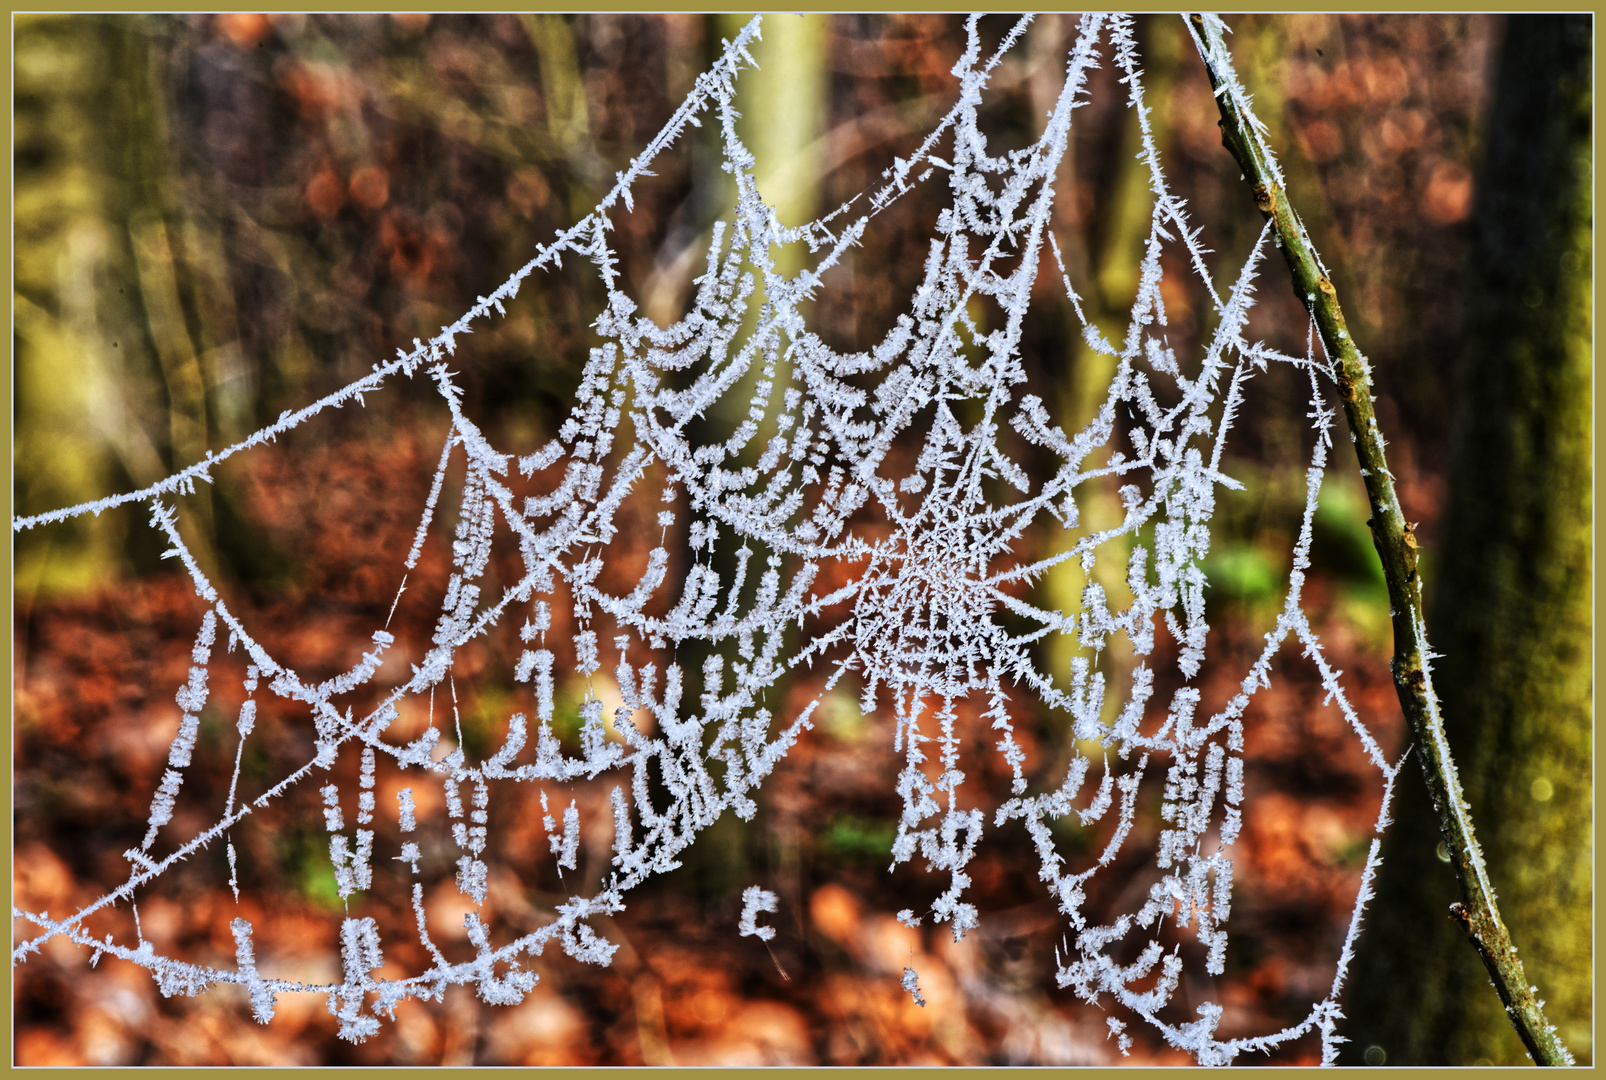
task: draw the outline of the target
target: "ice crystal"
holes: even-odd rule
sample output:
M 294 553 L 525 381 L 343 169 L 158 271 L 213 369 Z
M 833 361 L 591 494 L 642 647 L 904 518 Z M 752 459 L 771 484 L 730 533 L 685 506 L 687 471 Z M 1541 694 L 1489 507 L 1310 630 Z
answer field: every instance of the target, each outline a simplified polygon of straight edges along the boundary
M 1243 713 L 1288 641 L 1311 658 L 1385 782 L 1384 813 L 1395 772 L 1350 706 L 1300 605 L 1316 500 L 1330 443 L 1324 358 L 1285 355 L 1244 335 L 1270 233 L 1264 231 L 1224 292 L 1207 271 L 1203 243 L 1160 165 L 1129 17 L 1088 14 L 1065 61 L 1063 84 L 1039 138 L 1024 148 L 995 154 L 977 116 L 992 75 L 1030 22 L 1021 19 L 989 55 L 972 16 L 952 106 L 910 156 L 893 161 L 878 187 L 817 220 L 786 227 L 762 198 L 737 127 L 738 83 L 761 20 L 740 32 L 599 204 L 449 327 L 342 388 L 150 488 L 13 522 L 18 530 L 139 500 L 207 606 L 178 703 L 183 715 L 125 884 L 68 916 L 17 910 L 41 932 L 13 946 L 17 964 L 57 935 L 148 968 L 166 993 L 238 983 L 265 1024 L 280 993 L 323 992 L 345 1039 L 365 1040 L 406 996 L 438 1000 L 447 985 L 469 984 L 491 1003 L 517 1003 L 536 981 L 519 963 L 554 943 L 578 959 L 607 964 L 615 949 L 586 920 L 620 911 L 630 890 L 666 869 L 726 812 L 751 819 L 761 789 L 836 686 L 857 683 L 865 709 L 893 717 L 901 806 L 892 865 L 919 861 L 947 883 L 927 911 L 959 939 L 985 916 L 967 898 L 968 864 L 991 831 L 1024 827 L 1070 934 L 1057 979 L 1092 1004 L 1116 1003 L 1207 1064 L 1319 1029 L 1331 1060 L 1338 992 L 1378 859 L 1375 840 L 1332 992 L 1290 1029 L 1255 1038 L 1217 1038 L 1221 1007 L 1206 1002 L 1188 1024 L 1161 1019 L 1183 976 L 1183 955 L 1160 941 L 1166 923 L 1196 936 L 1208 975 L 1224 972 L 1236 840 L 1245 815 Z M 413 543 L 396 572 L 416 567 L 443 497 L 458 502 L 449 576 L 429 652 L 393 685 L 378 680 L 392 637 L 383 628 L 351 671 L 315 686 L 262 646 L 209 580 L 179 532 L 173 503 L 220 463 L 398 379 L 429 379 L 452 418 Z M 339 928 L 343 981 L 316 987 L 260 975 L 249 921 L 234 920 L 235 967 L 209 967 L 87 935 L 86 918 L 126 899 L 349 754 L 362 759 L 357 789 L 319 788 L 339 894 L 349 901 L 370 886 L 376 856 L 420 867 L 414 791 L 441 785 L 463 893 L 479 905 L 488 894 L 487 807 L 501 784 L 539 784 L 550 855 L 562 871 L 579 871 L 582 806 L 547 798 L 575 780 L 609 778 L 614 853 L 599 890 L 558 903 L 545 926 L 498 941 L 473 912 L 465 920 L 474 958 L 451 963 L 428 938 L 421 882 L 411 886 L 419 939 L 436 961 L 424 971 L 389 977 L 374 919 L 349 915 Z M 1082 312 L 1049 222 L 1074 116 L 1099 63 L 1118 67 L 1150 176 L 1153 210 L 1124 341 L 1083 322 L 1088 346 L 1113 358 L 1114 374 L 1090 424 L 1069 431 L 1028 384 L 1021 333 L 1035 294 L 1056 287 Z M 1283 610 L 1235 699 L 1203 715 L 1196 679 L 1206 659 L 1204 564 L 1218 487 L 1235 487 L 1222 456 L 1248 381 L 1273 362 L 1307 372 L 1315 424 L 1306 506 Z M 465 336 L 540 275 L 580 260 L 608 289 L 575 399 L 555 439 L 523 458 L 500 450 L 466 412 L 453 361 Z M 716 228 L 687 314 L 666 327 L 646 318 L 620 284 L 612 225 L 658 157 L 692 124 L 717 126 L 737 195 L 730 219 Z M 250 658 L 248 687 L 300 705 L 314 734 L 313 756 L 251 803 L 236 803 L 240 755 L 224 813 L 157 859 L 152 842 L 171 824 L 208 691 L 208 656 L 220 627 Z M 947 188 L 917 287 L 885 334 L 850 353 L 832 349 L 804 318 L 826 275 L 892 203 L 927 183 Z M 529 700 L 507 714 L 507 740 L 478 762 L 438 727 L 407 744 L 385 736 L 403 701 L 449 693 L 456 654 L 504 619 L 523 622 L 512 678 Z M 1155 880 L 1132 910 L 1102 924 L 1083 909 L 1089 882 L 1132 846 L 1140 782 L 1163 775 L 1162 827 L 1149 858 Z M 1168 338 L 1162 280 L 1169 264 L 1196 276 L 1213 309 L 1214 330 L 1196 357 L 1178 356 Z M 967 708 L 984 714 L 1012 778 L 1010 798 L 987 813 L 968 793 L 961 721 Z M 588 696 L 575 743 L 555 735 L 554 672 L 611 673 L 623 705 Z M 1078 739 L 1070 764 L 1047 784 L 1016 732 L 1024 710 L 1045 710 Z M 645 503 L 664 536 L 620 592 L 614 548 L 624 505 Z M 396 795 L 397 854 L 378 851 L 375 773 L 381 764 L 412 781 Z M 1080 568 L 1085 582 L 1077 611 L 1050 610 L 1029 588 L 1060 565 Z M 1055 821 L 1085 829 L 1111 822 L 1107 843 L 1084 859 L 1062 849 Z M 1180 684 L 1168 703 L 1155 700 L 1158 631 L 1171 636 Z M 783 711 L 777 682 L 807 668 L 819 673 L 817 695 L 800 709 Z M 756 886 L 745 891 L 740 934 L 772 938 L 755 915 L 776 910 L 776 895 Z M 1098 488 L 1119 489 L 1120 519 L 1093 529 L 1079 498 Z M 1137 659 L 1121 691 L 1096 661 L 1120 635 Z M 1049 670 L 1038 646 L 1050 634 L 1073 638 L 1081 651 L 1066 670 Z M 523 576 L 498 586 L 487 572 L 499 544 L 517 549 Z M 1120 557 L 1131 603 L 1115 601 L 1094 564 Z M 361 716 L 335 702 L 366 686 L 383 686 L 380 705 Z M 1046 556 L 1024 540 L 1048 522 L 1066 541 Z M 747 411 L 726 431 L 710 420 L 738 393 Z M 253 735 L 254 700 L 236 725 L 241 749 Z M 780 249 L 806 252 L 795 272 L 780 269 Z M 1123 1055 L 1132 1043 L 1121 1020 L 1109 1019 Z M 901 984 L 924 1005 L 913 968 Z M 1023 446 L 1049 469 L 1022 465 Z

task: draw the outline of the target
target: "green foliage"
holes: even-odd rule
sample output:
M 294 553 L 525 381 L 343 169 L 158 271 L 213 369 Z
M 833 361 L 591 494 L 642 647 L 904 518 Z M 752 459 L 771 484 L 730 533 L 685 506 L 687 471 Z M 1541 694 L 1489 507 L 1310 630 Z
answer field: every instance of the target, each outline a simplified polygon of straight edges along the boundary
M 897 822 L 890 819 L 871 818 L 849 813 L 834 816 L 817 834 L 817 844 L 824 853 L 850 862 L 883 863 L 891 856 L 892 845 L 897 833 Z

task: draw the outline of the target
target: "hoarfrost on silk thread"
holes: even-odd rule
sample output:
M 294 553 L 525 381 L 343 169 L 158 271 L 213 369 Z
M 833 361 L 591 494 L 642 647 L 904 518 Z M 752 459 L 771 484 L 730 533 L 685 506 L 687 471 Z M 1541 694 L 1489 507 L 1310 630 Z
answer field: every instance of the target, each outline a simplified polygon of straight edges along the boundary
M 70 916 L 15 911 L 42 931 L 13 947 L 16 964 L 57 935 L 148 968 L 166 994 L 242 984 L 261 1023 L 281 993 L 324 993 L 345 1039 L 366 1039 L 405 997 L 439 998 L 447 985 L 471 984 L 487 1002 L 517 1003 L 536 983 L 523 961 L 553 943 L 578 959 L 607 964 L 615 950 L 585 920 L 621 910 L 632 887 L 678 865 L 677 856 L 726 811 L 751 819 L 762 783 L 811 724 L 822 697 L 849 677 L 861 686 L 864 710 L 891 709 L 903 766 L 894 781 L 903 806 L 892 856 L 945 874 L 946 888 L 926 911 L 958 938 L 979 923 L 965 870 L 986 833 L 1020 823 L 1035 843 L 1042 885 L 1057 899 L 1067 932 L 1057 980 L 1093 1004 L 1113 999 L 1207 1064 L 1319 1030 L 1327 1062 L 1336 1052 L 1337 996 L 1379 856 L 1375 838 L 1332 989 L 1298 1025 L 1256 1038 L 1217 1038 L 1221 1007 L 1206 1003 L 1189 1024 L 1160 1018 L 1184 972 L 1181 948 L 1160 943 L 1166 921 L 1197 937 L 1210 975 L 1224 971 L 1235 843 L 1244 817 L 1243 713 L 1284 644 L 1297 643 L 1316 665 L 1383 780 L 1382 828 L 1395 772 L 1350 706 L 1299 604 L 1316 499 L 1330 444 L 1324 358 L 1287 356 L 1243 335 L 1269 233 L 1264 232 L 1223 295 L 1208 274 L 1200 238 L 1160 167 L 1129 17 L 1087 15 L 1066 61 L 1064 86 L 1035 143 L 994 155 L 977 117 L 990 77 L 1030 23 L 1022 18 L 987 56 L 973 15 L 954 104 L 913 155 L 888 167 L 882 186 L 807 224 L 783 226 L 753 181 L 754 160 L 737 135 L 738 78 L 761 21 L 745 27 L 598 206 L 451 326 L 349 385 L 148 489 L 14 522 L 16 530 L 141 500 L 208 605 L 177 702 L 184 714 L 126 883 Z M 335 699 L 374 684 L 392 635 L 375 629 L 372 649 L 345 675 L 311 686 L 254 640 L 181 540 L 172 499 L 211 479 L 212 466 L 400 377 L 431 380 L 452 418 L 405 570 L 417 565 L 454 459 L 465 463 L 449 580 L 428 655 L 365 716 L 338 709 Z M 236 967 L 210 968 L 87 934 L 83 922 L 222 838 L 237 895 L 232 825 L 330 769 L 343 754 L 361 758 L 357 792 L 321 786 L 330 857 L 342 899 L 370 887 L 374 859 L 397 859 L 418 874 L 414 787 L 441 783 L 458 858 L 457 886 L 478 905 L 487 896 L 486 825 L 490 794 L 505 782 L 539 784 L 551 854 L 561 872 L 577 870 L 580 808 L 547 797 L 567 781 L 612 777 L 613 858 L 602 889 L 558 904 L 550 924 L 504 941 L 469 913 L 473 960 L 452 964 L 429 939 L 421 881 L 411 887 L 418 936 L 436 963 L 408 977 L 380 978 L 384 950 L 373 918 L 345 917 L 340 930 L 343 981 L 313 986 L 259 975 L 250 922 L 235 919 Z M 1045 265 L 1082 315 L 1050 223 L 1059 169 L 1091 69 L 1116 64 L 1139 129 L 1154 200 L 1136 300 L 1120 345 L 1083 319 L 1086 343 L 1114 359 L 1114 376 L 1091 424 L 1068 433 L 1026 385 L 1021 332 Z M 1274 362 L 1307 371 L 1314 428 L 1306 506 L 1283 611 L 1237 697 L 1218 713 L 1199 716 L 1195 679 L 1205 661 L 1204 570 L 1217 486 L 1240 486 L 1222 471 L 1223 450 L 1249 379 Z M 608 289 L 575 401 L 555 440 L 524 458 L 500 452 L 464 410 L 453 358 L 472 326 L 566 258 L 591 264 Z M 717 125 L 737 195 L 732 219 L 716 227 L 688 314 L 665 328 L 642 316 L 619 282 L 611 220 L 664 148 L 701 123 Z M 315 755 L 251 802 L 237 801 L 240 755 L 222 817 L 158 857 L 153 844 L 171 823 L 208 693 L 208 658 L 220 632 L 251 661 L 236 731 L 243 755 L 260 691 L 303 705 L 316 732 Z M 887 334 L 855 353 L 832 350 L 804 319 L 824 276 L 898 198 L 922 184 L 947 185 L 919 285 Z M 533 715 L 513 713 L 505 742 L 482 761 L 437 752 L 440 728 L 404 744 L 385 736 L 403 698 L 451 692 L 454 654 L 504 619 L 523 620 L 514 680 L 530 689 Z M 1159 877 L 1138 908 L 1102 924 L 1083 910 L 1089 881 L 1127 849 L 1144 776 L 1164 772 L 1163 826 L 1151 858 Z M 965 796 L 959 708 L 979 700 L 1012 776 L 1011 797 L 989 815 Z M 1166 337 L 1162 252 L 1199 277 L 1217 324 L 1199 357 L 1178 358 Z M 655 500 L 664 538 L 629 591 L 599 587 L 627 500 Z M 624 700 L 611 716 L 588 694 L 576 754 L 554 734 L 554 673 L 569 655 L 582 676 L 609 669 Z M 1027 702 L 1072 729 L 1080 747 L 1065 772 L 1042 788 L 1013 727 Z M 1029 586 L 1063 562 L 1085 574 L 1080 609 L 1068 614 L 1031 603 Z M 1164 710 L 1153 700 L 1156 623 L 1175 639 L 1182 684 Z M 820 670 L 822 692 L 795 714 L 777 714 L 771 688 L 800 667 Z M 1061 851 L 1051 822 L 1070 818 L 1083 828 L 1114 822 L 1103 849 L 1081 861 Z M 1084 526 L 1078 494 L 1115 486 L 1125 516 L 1099 531 Z M 1138 657 L 1121 701 L 1096 661 L 1118 634 Z M 494 545 L 516 545 L 524 576 L 496 593 L 485 584 Z M 1091 571 L 1123 548 L 1131 603 L 1120 608 Z M 378 760 L 418 777 L 392 808 L 375 805 Z M 1067 671 L 1047 671 L 1036 647 L 1051 634 L 1073 636 L 1081 650 Z M 1021 557 L 1027 532 L 1051 519 L 1068 539 L 1055 555 Z M 755 920 L 777 897 L 755 886 L 745 893 L 742 934 L 773 936 Z M 690 571 L 671 580 L 670 528 L 684 520 Z M 1054 462 L 1033 476 L 1005 448 L 1016 437 Z M 376 848 L 377 814 L 395 814 L 400 854 Z M 557 604 L 572 604 L 572 642 L 547 640 Z M 562 476 L 548 492 L 519 499 L 514 476 Z M 745 393 L 747 414 L 716 437 L 721 403 Z M 780 247 L 808 252 L 795 274 L 777 268 Z M 975 321 L 976 304 L 997 310 L 988 330 Z M 656 807 L 648 779 L 660 780 L 669 804 Z M 706 658 L 698 672 L 678 662 L 692 650 Z M 921 1000 L 912 967 L 902 985 Z

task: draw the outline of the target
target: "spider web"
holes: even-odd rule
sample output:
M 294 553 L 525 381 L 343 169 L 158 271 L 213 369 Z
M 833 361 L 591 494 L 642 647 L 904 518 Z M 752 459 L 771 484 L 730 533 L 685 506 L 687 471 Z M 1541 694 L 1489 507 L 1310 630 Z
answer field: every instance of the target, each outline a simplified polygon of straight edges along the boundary
M 890 711 L 902 760 L 893 866 L 919 861 L 948 883 L 926 912 L 899 913 L 910 926 L 930 915 L 959 938 L 979 924 L 966 869 L 985 834 L 1020 822 L 1036 846 L 1041 884 L 1057 901 L 1068 933 L 1056 980 L 1092 1004 L 1110 997 L 1206 1064 L 1320 1031 L 1325 1062 L 1336 1054 L 1337 998 L 1379 857 L 1374 837 L 1331 991 L 1296 1025 L 1258 1037 L 1218 1039 L 1222 1007 L 1206 1002 L 1189 1024 L 1163 1019 L 1186 962 L 1165 928 L 1192 933 L 1210 975 L 1224 972 L 1235 841 L 1244 818 L 1244 712 L 1286 645 L 1303 648 L 1381 777 L 1383 828 L 1395 771 L 1350 705 L 1300 605 L 1317 496 L 1331 443 L 1326 358 L 1287 355 L 1244 336 L 1269 225 L 1224 293 L 1213 284 L 1198 232 L 1169 186 L 1152 136 L 1130 18 L 1087 15 L 1066 61 L 1064 83 L 1039 139 L 994 155 L 977 117 L 991 76 L 1030 22 L 1023 18 L 987 56 L 972 16 L 954 104 L 909 158 L 895 160 L 879 187 L 802 226 L 784 226 L 758 190 L 737 126 L 737 82 L 761 23 L 747 25 L 597 207 L 454 323 L 347 386 L 147 489 L 14 522 L 15 531 L 139 501 L 206 606 L 178 703 L 183 715 L 125 883 L 70 915 L 13 909 L 41 931 L 13 946 L 14 965 L 57 936 L 148 968 L 165 995 L 240 984 L 265 1024 L 280 993 L 324 993 L 346 1040 L 364 1040 L 408 997 L 438 1000 L 449 985 L 471 985 L 487 1003 L 515 1004 L 536 985 L 527 961 L 553 944 L 580 960 L 607 964 L 616 948 L 586 922 L 622 910 L 630 890 L 663 871 L 726 811 L 752 819 L 759 791 L 838 685 L 859 685 L 864 713 Z M 224 461 L 399 378 L 429 381 L 451 420 L 403 573 L 417 568 L 443 497 L 458 503 L 449 574 L 428 653 L 394 686 L 378 677 L 394 638 L 385 628 L 350 672 L 313 686 L 264 647 L 225 601 L 182 538 L 174 505 Z M 387 978 L 379 923 L 349 915 L 340 924 L 343 981 L 316 985 L 261 975 L 250 922 L 234 920 L 235 967 L 205 966 L 88 932 L 90 915 L 128 900 L 213 842 L 222 842 L 238 895 L 231 829 L 301 786 L 317 786 L 340 896 L 350 902 L 372 886 L 376 858 L 411 864 L 418 939 L 436 962 L 417 973 Z M 1197 715 L 1205 654 L 1204 571 L 1217 488 L 1242 486 L 1222 471 L 1222 455 L 1249 381 L 1278 363 L 1308 376 L 1313 433 L 1303 515 L 1282 612 L 1233 699 L 1215 715 Z M 380 765 L 443 791 L 461 891 L 479 905 L 488 894 L 487 807 L 505 785 L 539 784 L 552 855 L 560 869 L 576 869 L 582 814 L 548 803 L 548 792 L 577 781 L 612 780 L 613 861 L 600 890 L 557 904 L 545 926 L 500 942 L 474 912 L 465 918 L 474 958 L 452 963 L 430 939 L 418 866 L 423 840 L 411 787 L 382 809 L 375 796 Z M 577 394 L 557 437 L 534 455 L 502 453 L 466 413 L 453 361 L 460 338 L 565 258 L 592 266 L 608 290 Z M 1154 199 L 1136 299 L 1119 346 L 1087 320 L 1048 224 L 1075 108 L 1086 100 L 1089 71 L 1105 61 L 1117 66 L 1138 126 Z M 643 316 L 620 284 L 612 219 L 687 125 L 716 124 L 736 193 L 732 220 L 717 226 L 687 314 L 666 328 Z M 834 351 L 804 320 L 825 275 L 893 203 L 924 185 L 947 185 L 920 284 L 891 328 L 863 352 Z M 509 715 L 506 742 L 476 761 L 432 724 L 411 742 L 386 737 L 404 705 L 449 690 L 457 657 L 501 624 L 521 623 L 513 679 L 532 704 Z M 1112 358 L 1115 372 L 1092 423 L 1068 433 L 1026 385 L 1021 335 L 1043 267 L 1054 267 L 1091 348 Z M 249 660 L 228 804 L 193 836 L 171 836 L 220 634 Z M 1105 921 L 1085 909 L 1090 881 L 1130 851 L 1143 779 L 1164 775 L 1163 827 L 1145 862 L 1159 873 L 1138 909 Z M 301 708 L 315 732 L 314 755 L 251 800 L 242 796 L 241 768 L 261 693 Z M 1167 336 L 1161 262 L 1166 252 L 1205 289 L 1216 323 L 1198 356 L 1178 358 Z M 1011 774 L 1010 797 L 987 813 L 966 793 L 961 728 L 968 709 L 981 713 Z M 1030 710 L 1046 710 L 1078 740 L 1068 768 L 1046 787 L 1015 726 Z M 621 705 L 588 690 L 576 741 L 555 731 L 554 677 L 612 675 Z M 641 568 L 616 550 L 624 506 L 649 505 L 663 537 Z M 1087 582 L 1071 614 L 1033 603 L 1030 586 L 1064 563 Z M 1120 520 L 1096 529 L 1082 519 L 1087 492 L 1118 488 Z M 1098 662 L 1119 636 L 1137 659 L 1118 691 Z M 814 671 L 813 696 L 798 710 L 775 705 L 783 679 Z M 1091 855 L 1063 849 L 1056 821 L 1108 836 Z M 776 899 L 756 886 L 745 894 L 742 933 L 769 937 L 754 919 Z M 1128 604 L 1108 596 L 1095 564 L 1123 558 Z M 1053 634 L 1077 643 L 1069 670 L 1050 670 L 1041 646 Z M 501 551 L 516 551 L 520 575 L 498 589 L 487 569 Z M 1065 541 L 1047 557 L 1026 540 L 1050 523 Z M 1166 665 L 1181 682 L 1168 705 L 1152 699 Z M 782 271 L 780 251 L 799 252 L 800 270 Z M 334 768 L 356 758 L 355 785 Z M 747 411 L 722 427 L 734 397 Z M 1025 447 L 1050 469 L 1022 465 Z M 1156 650 L 1157 627 L 1176 649 Z

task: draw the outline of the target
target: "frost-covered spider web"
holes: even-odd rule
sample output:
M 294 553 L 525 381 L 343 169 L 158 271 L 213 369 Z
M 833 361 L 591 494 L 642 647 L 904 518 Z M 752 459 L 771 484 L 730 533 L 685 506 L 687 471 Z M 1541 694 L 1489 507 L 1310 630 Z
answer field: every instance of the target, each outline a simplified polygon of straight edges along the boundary
M 956 939 L 979 924 L 966 869 L 987 833 L 1024 827 L 1065 924 L 1056 980 L 1092 1004 L 1117 1003 L 1207 1064 L 1320 1031 L 1325 1061 L 1336 1052 L 1337 997 L 1378 858 L 1374 838 L 1331 991 L 1292 1027 L 1255 1037 L 1218 1038 L 1222 1006 L 1204 1003 L 1191 1023 L 1175 1020 L 1187 933 L 1210 976 L 1224 971 L 1235 843 L 1244 815 L 1244 713 L 1283 648 L 1301 649 L 1380 774 L 1382 828 L 1395 771 L 1349 704 L 1300 606 L 1316 501 L 1331 442 L 1325 357 L 1288 355 L 1244 336 L 1269 227 L 1225 290 L 1214 285 L 1200 237 L 1167 182 L 1149 125 L 1130 18 L 1088 15 L 1065 62 L 1065 81 L 1039 139 L 995 155 L 978 117 L 991 77 L 1029 19 L 986 54 L 973 16 L 952 106 L 909 158 L 895 160 L 879 185 L 818 220 L 787 228 L 763 199 L 737 129 L 739 78 L 760 20 L 739 34 L 598 206 L 456 322 L 353 383 L 146 490 L 13 522 L 17 530 L 139 501 L 206 606 L 177 702 L 183 714 L 125 883 L 71 914 L 15 910 L 40 930 L 14 945 L 14 965 L 57 936 L 148 968 L 166 995 L 243 985 L 259 1022 L 271 1021 L 278 994 L 323 993 L 345 1039 L 368 1038 L 405 998 L 439 999 L 449 985 L 471 985 L 490 1004 L 518 1003 L 537 981 L 529 961 L 553 944 L 580 960 L 607 964 L 616 948 L 587 921 L 623 910 L 629 891 L 664 871 L 726 812 L 751 820 L 762 788 L 838 686 L 858 686 L 864 711 L 894 716 L 901 815 L 891 857 L 946 875 L 942 894 L 901 921 L 948 923 Z M 417 567 L 443 499 L 457 503 L 450 569 L 429 649 L 404 677 L 382 678 L 394 636 L 374 626 L 371 648 L 347 674 L 313 685 L 270 651 L 231 608 L 182 537 L 174 503 L 229 458 L 400 379 L 428 380 L 451 419 L 410 551 L 374 554 L 402 578 Z M 1068 432 L 1027 384 L 1021 334 L 1046 266 L 1080 318 L 1084 311 L 1049 224 L 1074 113 L 1098 64 L 1119 69 L 1151 178 L 1153 210 L 1127 335 L 1116 345 L 1083 317 L 1087 346 L 1112 358 L 1115 373 L 1091 424 Z M 342 981 L 312 984 L 261 974 L 250 921 L 235 919 L 233 967 L 196 963 L 87 929 L 95 912 L 129 901 L 188 859 L 222 859 L 239 894 L 234 828 L 297 791 L 316 790 L 340 898 Z M 1248 382 L 1278 363 L 1308 377 L 1313 428 L 1305 508 L 1283 610 L 1235 697 L 1216 714 L 1200 715 L 1206 557 L 1218 486 L 1239 487 L 1223 470 L 1223 453 Z M 430 842 L 415 810 L 426 787 L 442 792 L 460 891 L 478 905 L 488 896 L 488 808 L 511 784 L 539 786 L 550 853 L 561 871 L 578 869 L 581 807 L 548 795 L 599 778 L 608 788 L 613 858 L 598 890 L 559 902 L 539 929 L 512 934 L 468 914 L 472 959 L 454 963 L 431 939 L 418 866 Z M 500 451 L 466 412 L 455 359 L 461 338 L 545 274 L 580 264 L 600 275 L 608 294 L 573 405 L 555 440 L 525 457 Z M 622 286 L 612 225 L 660 154 L 701 124 L 717 128 L 737 195 L 731 220 L 716 227 L 687 315 L 665 328 L 644 316 Z M 805 321 L 825 276 L 898 199 L 930 185 L 947 188 L 918 287 L 888 332 L 858 352 L 835 351 Z M 220 646 L 247 661 L 229 799 L 191 833 L 177 816 Z M 453 665 L 477 642 L 510 625 L 519 628 L 504 742 L 477 758 L 433 720 L 457 694 Z M 1146 860 L 1156 877 L 1137 909 L 1106 918 L 1086 908 L 1090 882 L 1131 853 L 1142 783 L 1163 776 L 1162 828 Z M 298 707 L 315 734 L 311 757 L 257 791 L 241 776 L 261 694 Z M 379 859 L 410 866 L 417 939 L 434 963 L 394 974 L 377 918 L 359 913 Z M 1208 294 L 1215 325 L 1198 355 L 1180 357 L 1167 335 L 1161 264 L 1166 254 Z M 986 809 L 965 785 L 964 721 L 979 714 L 1012 778 L 1009 798 Z M 1075 736 L 1075 755 L 1046 785 L 1016 726 L 1039 710 Z M 617 685 L 617 706 L 588 690 L 573 740 L 558 731 L 554 688 L 564 671 Z M 1086 581 L 1075 612 L 1046 609 L 1030 588 L 1065 563 Z M 619 544 L 627 507 L 643 508 L 661 535 L 643 565 Z M 768 939 L 775 894 L 748 888 L 740 932 Z M 1084 515 L 1088 492 L 1117 489 L 1121 513 L 1095 528 Z M 387 734 L 404 710 L 426 700 L 430 725 L 415 739 Z M 1042 645 L 1055 634 L 1077 643 L 1076 659 L 1057 670 Z M 1120 637 L 1136 660 L 1117 680 L 1100 663 Z M 1096 567 L 1117 557 L 1131 601 L 1111 595 Z M 1067 848 L 1056 821 L 1104 837 L 1091 851 Z M 500 554 L 515 551 L 519 573 L 507 584 L 489 570 Z M 814 681 L 802 707 L 780 690 L 806 671 Z M 393 805 L 379 805 L 380 773 L 405 778 Z M 1064 537 L 1053 555 L 1029 541 L 1048 525 Z M 747 412 L 722 427 L 734 396 Z

